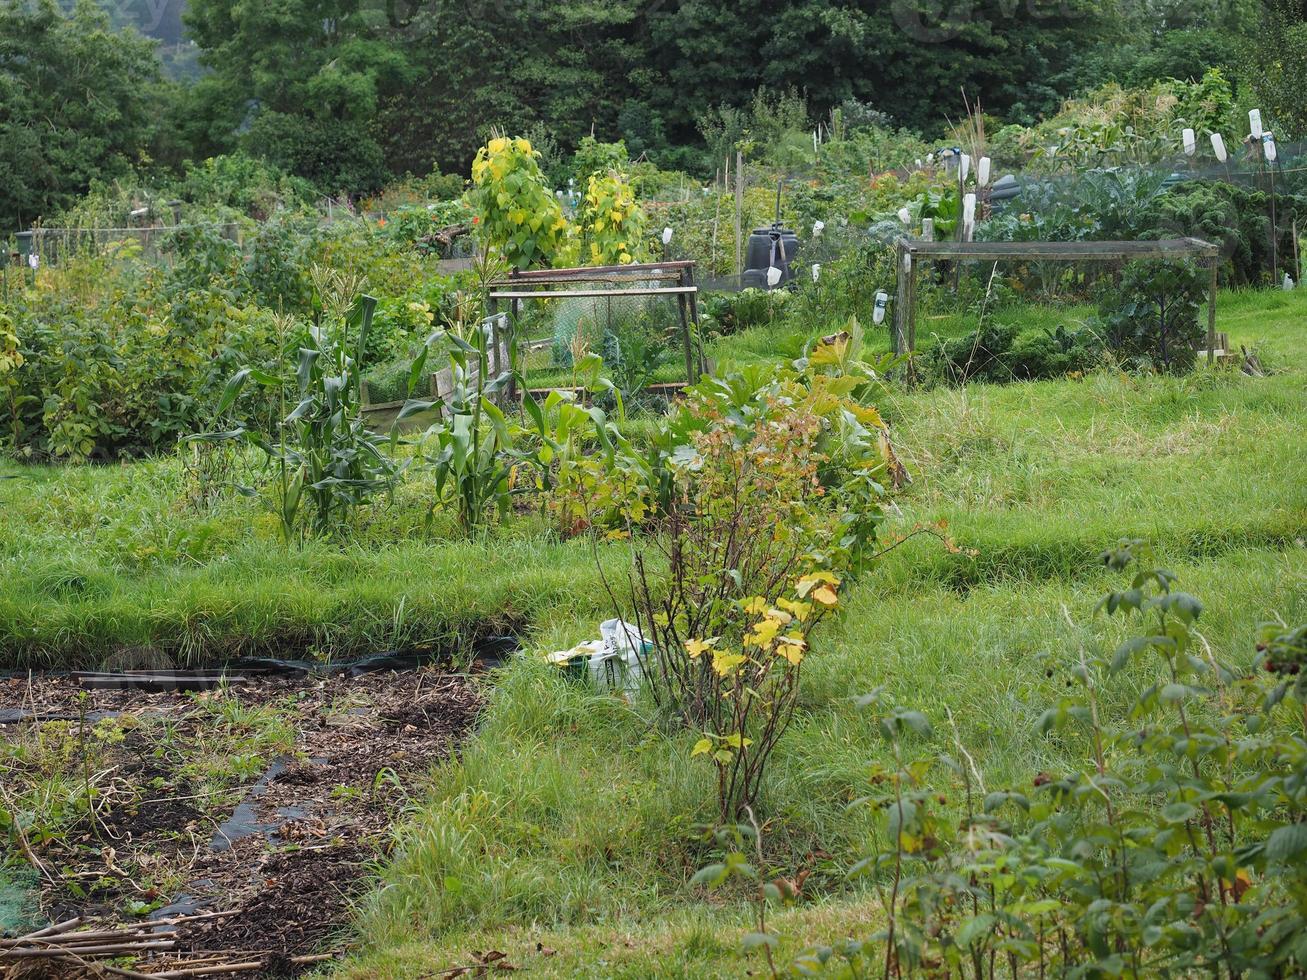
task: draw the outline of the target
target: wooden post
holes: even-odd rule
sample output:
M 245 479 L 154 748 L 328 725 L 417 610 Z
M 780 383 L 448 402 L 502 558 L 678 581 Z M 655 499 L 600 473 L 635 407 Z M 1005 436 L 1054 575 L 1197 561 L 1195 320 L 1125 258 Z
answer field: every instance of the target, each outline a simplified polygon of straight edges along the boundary
M 699 369 L 701 374 L 707 373 L 706 356 L 702 346 L 696 291 L 688 294 L 690 317 L 693 329 L 693 339 L 697 341 L 698 359 Z M 691 287 L 695 287 L 693 266 L 686 268 L 682 274 L 682 284 Z
M 678 294 L 677 298 L 681 325 L 681 329 L 684 352 L 687 385 L 693 385 L 695 381 L 693 347 L 688 316 L 688 304 L 686 294 Z
M 916 265 L 912 253 L 908 251 L 905 263 L 905 270 L 907 282 L 907 354 L 908 358 L 907 371 L 908 386 L 915 385 L 915 380 L 916 292 Z
M 514 299 L 511 303 L 511 312 L 507 322 L 507 332 L 506 343 L 509 362 L 509 370 L 511 371 L 517 366 L 518 356 L 516 341 L 517 333 L 517 325 L 520 305 L 518 300 Z M 518 397 L 515 377 L 510 376 L 508 394 L 510 403 L 516 402 Z M 496 359 L 500 357 L 499 348 L 496 344 Z M 525 378 L 525 366 L 523 366 L 523 375 Z
M 908 322 L 909 314 L 909 283 L 912 273 L 913 262 L 911 253 L 905 241 L 900 240 L 896 249 L 897 291 L 893 323 L 893 353 L 902 354 L 906 352 L 909 329 Z
M 1218 284 L 1218 273 L 1219 259 L 1213 257 L 1210 261 L 1210 283 L 1207 338 L 1208 366 L 1214 365 L 1215 361 L 1216 329 L 1216 315 Z
M 926 241 L 934 241 L 935 235 L 935 222 L 933 218 L 924 218 L 922 222 L 922 239 Z
M 1277 195 L 1276 191 L 1275 172 L 1276 164 L 1265 160 L 1265 153 L 1263 152 L 1263 158 L 1264 166 L 1268 166 L 1270 194 L 1270 220 L 1271 270 L 1271 288 L 1276 288 L 1280 283 L 1280 273 L 1278 263 L 1278 246 Z
M 735 189 L 735 276 L 741 276 L 743 272 L 742 214 L 744 194 L 743 161 L 742 151 L 737 151 L 736 158 Z

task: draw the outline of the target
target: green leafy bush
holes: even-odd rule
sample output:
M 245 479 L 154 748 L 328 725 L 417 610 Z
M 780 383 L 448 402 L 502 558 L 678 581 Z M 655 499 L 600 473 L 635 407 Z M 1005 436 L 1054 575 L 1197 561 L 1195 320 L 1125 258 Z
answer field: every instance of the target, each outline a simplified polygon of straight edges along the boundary
M 964 384 L 975 382 L 997 383 L 1065 377 L 1069 374 L 1088 371 L 1102 361 L 1104 343 L 1090 327 L 1073 328 L 1059 326 L 1056 330 L 1019 334 L 1015 327 L 999 323 L 987 323 L 979 329 L 961 337 L 944 339 L 924 349 L 921 358 L 923 373 L 945 383 Z
M 296 210 L 313 205 L 318 195 L 312 185 L 303 179 L 289 176 L 266 161 L 239 151 L 205 159 L 201 162 L 188 164 L 184 176 L 171 188 L 177 198 L 205 208 L 228 208 L 256 219 L 265 219 L 281 209 Z
M 720 336 L 729 335 L 752 328 L 771 324 L 783 316 L 786 308 L 794 296 L 787 290 L 766 290 L 750 287 L 735 293 L 717 293 L 708 295 L 702 305 L 705 330 Z
M 9 450 L 26 457 L 83 461 L 162 451 L 205 424 L 228 376 L 242 363 L 266 367 L 275 362 L 282 342 L 271 311 L 240 304 L 234 292 L 188 274 L 122 269 L 109 260 L 77 260 L 60 269 L 62 290 L 34 288 L 12 296 L 2 316 L 10 325 L 22 360 L 3 375 L 6 398 L 0 409 Z M 99 277 L 94 290 L 84 284 L 91 277 Z
M 1030 789 L 1003 789 L 980 795 L 964 746 L 938 757 L 920 746 L 932 727 L 922 714 L 888 704 L 878 692 L 859 701 L 876 712 L 894 764 L 872 769 L 873 791 L 855 803 L 878 813 L 878 845 L 851 873 L 875 876 L 886 922 L 866 938 L 809 950 L 793 966 L 803 974 L 840 964 L 857 977 L 869 965 L 889 976 L 938 975 L 943 968 L 963 976 L 1295 976 L 1307 967 L 1307 745 L 1302 728 L 1307 627 L 1266 626 L 1256 656 L 1237 666 L 1220 660 L 1197 628 L 1204 607 L 1165 570 L 1145 568 L 1099 605 L 1109 613 L 1135 617 L 1141 629 L 1106 656 L 1079 651 L 1066 657 L 1067 693 L 1043 712 L 1038 728 L 1049 737 L 1084 744 L 1086 765 L 1066 771 L 1034 773 Z M 934 773 L 961 785 L 966 817 L 955 827 L 937 812 L 940 793 L 930 785 Z M 1103 556 L 1107 566 L 1122 571 L 1148 553 L 1139 542 L 1123 542 Z M 1138 696 L 1129 710 L 1118 710 L 1109 687 L 1127 674 Z
M 868 401 L 879 388 L 873 373 L 851 356 L 854 330 L 834 344 L 819 346 L 806 361 L 788 369 L 751 371 L 702 382 L 667 422 L 658 442 L 657 519 L 641 538 L 631 582 L 635 621 L 653 647 L 646 664 L 647 689 L 665 719 L 702 734 L 691 754 L 708 758 L 716 771 L 719 820 L 731 823 L 759 798 L 771 753 L 791 722 L 798 702 L 801 671 L 815 627 L 839 603 L 838 588 L 868 562 L 897 466 L 881 418 Z
M 1151 203 L 1141 215 L 1142 238 L 1196 237 L 1221 246 L 1228 281 L 1235 286 L 1262 283 L 1270 277 L 1270 202 L 1266 191 L 1223 181 L 1188 181 L 1174 187 Z M 1277 246 L 1281 272 L 1294 273 L 1292 227 L 1307 214 L 1307 200 L 1295 195 L 1281 193 L 1277 202 L 1277 222 L 1281 235 Z
M 1206 294 L 1204 278 L 1193 264 L 1154 260 L 1132 263 L 1123 271 L 1119 289 L 1110 290 L 1102 306 L 1103 330 L 1107 345 L 1123 359 L 1164 372 L 1181 373 L 1192 369 L 1204 332 L 1199 320 L 1199 307 Z
M 440 257 L 452 257 L 453 241 L 442 239 L 441 230 L 454 226 L 471 227 L 474 212 L 468 201 L 460 199 L 401 206 L 389 212 L 384 219 L 384 227 L 387 238 L 422 255 L 434 255 Z

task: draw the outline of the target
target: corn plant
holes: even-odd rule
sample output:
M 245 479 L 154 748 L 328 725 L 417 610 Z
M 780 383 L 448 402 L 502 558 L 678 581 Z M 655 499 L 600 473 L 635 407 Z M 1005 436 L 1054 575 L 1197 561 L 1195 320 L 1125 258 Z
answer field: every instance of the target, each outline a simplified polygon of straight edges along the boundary
M 439 408 L 441 416 L 418 440 L 419 458 L 434 472 L 436 495 L 430 510 L 442 505 L 454 508 L 461 528 L 469 534 L 481 528 L 492 511 L 506 517 L 513 497 L 531 490 L 532 481 L 518 479 L 519 466 L 532 460 L 532 452 L 519 446 L 522 427 L 507 416 L 495 399 L 521 380 L 509 366 L 492 379 L 490 349 L 498 335 L 493 319 L 486 319 L 465 338 L 444 330 L 433 333 L 416 357 L 410 369 L 409 398 L 396 421 Z M 447 399 L 419 400 L 412 397 L 433 349 L 441 350 L 448 358 L 451 386 Z M 528 394 L 523 404 L 533 418 L 540 419 L 539 405 Z
M 249 380 L 271 390 L 280 398 L 293 391 L 298 400 L 272 432 L 262 432 L 243 425 L 232 430 L 200 436 L 204 440 L 238 440 L 261 450 L 275 470 L 274 495 L 283 534 L 288 541 L 332 534 L 344 526 L 353 510 L 392 485 L 399 467 L 384 451 L 384 440 L 366 427 L 362 417 L 360 353 L 364 348 L 377 300 L 361 293 L 361 280 L 330 270 L 315 267 L 312 277 L 323 307 L 309 333 L 310 346 L 300 348 L 293 376 L 283 376 L 246 366 L 230 379 L 217 405 L 219 417 L 233 407 Z

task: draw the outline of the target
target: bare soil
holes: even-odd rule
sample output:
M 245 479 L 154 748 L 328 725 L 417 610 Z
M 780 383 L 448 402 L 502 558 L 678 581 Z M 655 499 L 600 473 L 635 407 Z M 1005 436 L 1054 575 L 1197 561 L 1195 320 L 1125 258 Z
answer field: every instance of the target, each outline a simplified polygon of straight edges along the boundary
M 406 672 L 255 679 L 215 690 L 188 693 L 105 690 L 82 691 L 75 678 L 34 676 L 0 682 L 0 763 L 13 768 L 14 788 L 0 806 L 40 798 L 39 789 L 52 784 L 84 790 L 80 812 L 29 843 L 47 881 L 41 895 L 42 910 L 53 922 L 76 915 L 103 925 L 213 911 L 230 914 L 171 927 L 177 947 L 166 956 L 139 960 L 133 969 L 149 973 L 205 962 L 263 961 L 257 975 L 289 975 L 313 967 L 291 959 L 342 949 L 350 902 L 365 888 L 369 864 L 386 853 L 392 816 L 435 765 L 452 754 L 474 724 L 482 703 L 477 679 L 427 668 Z M 50 960 L 12 964 L 13 970 L 43 966 L 49 973 L 12 972 L 12 976 L 77 975 L 73 964 Z M 19 798 L 20 787 L 38 792 Z

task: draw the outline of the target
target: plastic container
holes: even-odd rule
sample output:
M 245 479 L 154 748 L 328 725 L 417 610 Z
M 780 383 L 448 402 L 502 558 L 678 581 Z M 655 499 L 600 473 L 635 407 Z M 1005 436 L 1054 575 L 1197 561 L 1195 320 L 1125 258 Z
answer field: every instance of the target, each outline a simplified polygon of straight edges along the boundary
M 602 641 L 588 641 L 568 650 L 555 652 L 548 655 L 547 659 L 550 664 L 562 670 L 567 678 L 574 681 L 583 681 L 589 676 L 591 659 L 604 653 L 604 645 Z
M 776 287 L 769 284 L 767 274 L 769 269 L 774 268 L 781 270 L 781 277 L 776 286 L 782 286 L 794 279 L 794 271 L 799 245 L 796 233 L 777 224 L 769 228 L 757 228 L 750 234 L 747 245 L 745 268 L 742 278 L 743 286 L 768 289 Z

